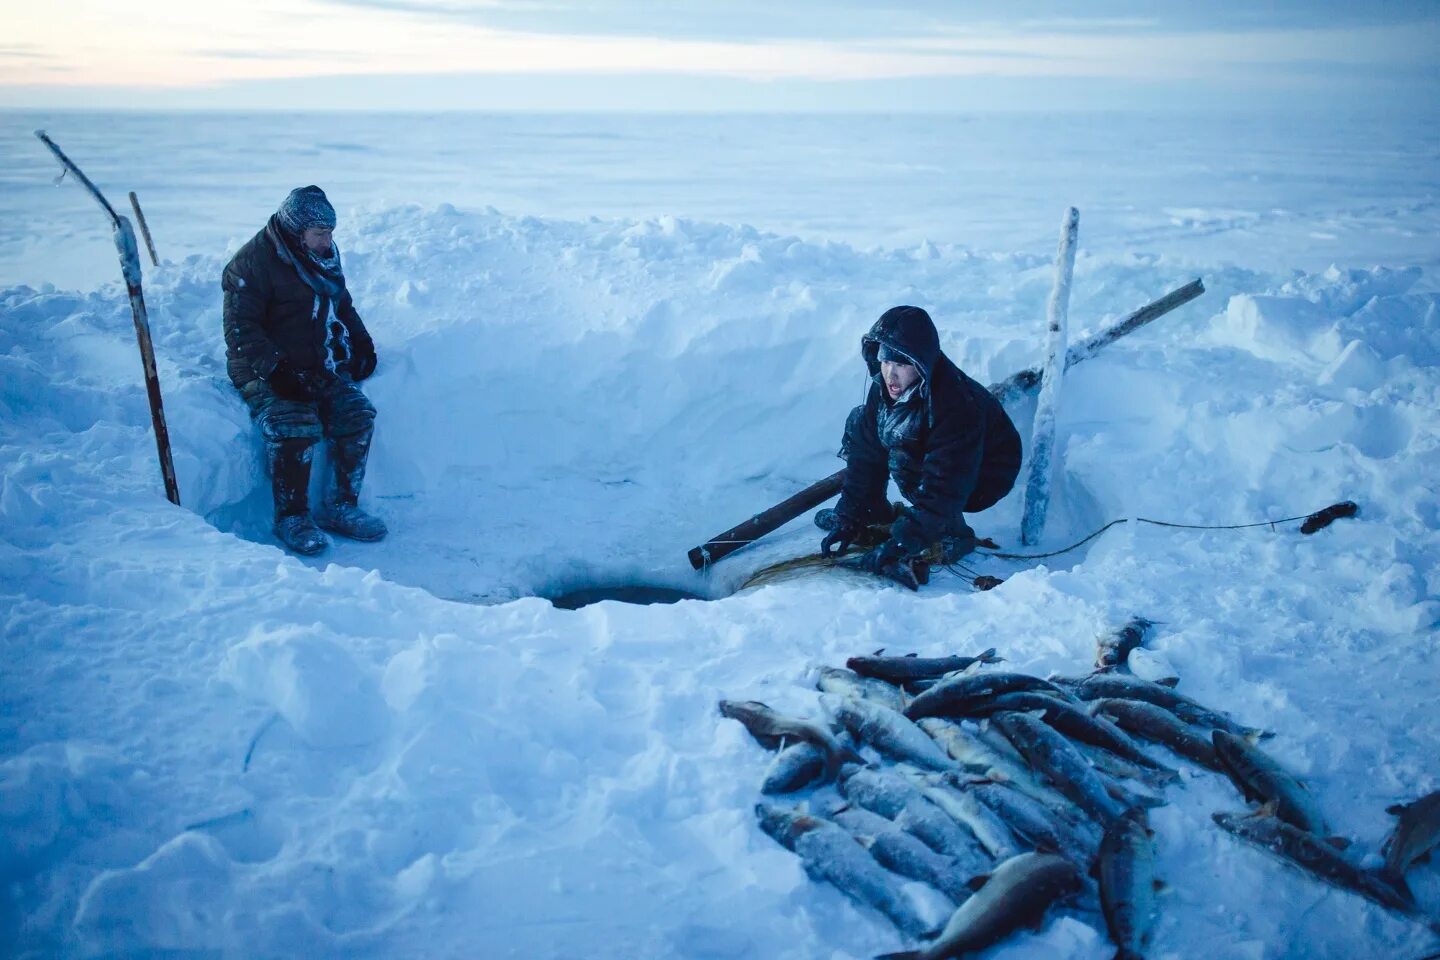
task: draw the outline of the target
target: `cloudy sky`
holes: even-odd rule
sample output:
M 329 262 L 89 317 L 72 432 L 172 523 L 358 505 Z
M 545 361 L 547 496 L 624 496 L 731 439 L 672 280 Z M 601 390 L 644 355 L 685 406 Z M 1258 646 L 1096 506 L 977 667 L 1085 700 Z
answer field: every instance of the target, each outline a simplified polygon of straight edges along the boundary
M 337 109 L 878 110 L 1337 106 L 1381 110 L 1435 109 L 1440 100 L 1440 2 L 1303 0 L 1120 3 L 1113 0 L 972 3 L 968 0 L 207 0 L 0 0 L 0 106 Z

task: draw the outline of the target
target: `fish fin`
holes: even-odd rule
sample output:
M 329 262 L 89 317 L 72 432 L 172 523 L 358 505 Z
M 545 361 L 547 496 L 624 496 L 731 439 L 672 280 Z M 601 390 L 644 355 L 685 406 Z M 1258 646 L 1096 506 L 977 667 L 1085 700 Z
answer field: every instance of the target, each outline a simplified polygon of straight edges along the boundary
M 919 960 L 923 955 L 923 951 L 903 951 L 881 955 L 877 955 L 873 960 Z
M 1177 686 L 1179 681 L 1179 677 L 1166 677 L 1153 681 L 1157 684 L 1169 688 L 1173 688 Z
M 1257 740 L 1267 740 L 1272 738 L 1277 734 L 1273 731 L 1258 729 L 1253 731 Z M 1247 731 L 1247 736 L 1250 734 Z
M 986 873 L 977 875 L 966 881 L 964 885 L 973 892 L 977 892 L 984 887 L 987 882 L 991 879 L 991 874 Z
M 1398 803 L 1386 807 L 1386 812 L 1395 816 L 1400 816 L 1409 808 L 1410 804 L 1406 803 Z
M 918 653 L 912 652 L 904 655 L 905 658 L 918 658 Z
M 881 656 L 886 648 L 882 647 L 877 649 L 873 652 L 872 656 L 877 656 L 875 657 Z
M 1324 842 L 1337 849 L 1343 851 L 1347 850 L 1351 846 L 1352 842 L 1349 838 L 1338 836 L 1331 836 L 1324 838 Z
M 1412 862 L 1420 864 L 1427 864 L 1432 860 L 1433 848 L 1415 857 Z
M 1001 662 L 1005 658 L 997 656 L 997 648 L 991 647 L 979 654 L 975 660 L 988 663 Z

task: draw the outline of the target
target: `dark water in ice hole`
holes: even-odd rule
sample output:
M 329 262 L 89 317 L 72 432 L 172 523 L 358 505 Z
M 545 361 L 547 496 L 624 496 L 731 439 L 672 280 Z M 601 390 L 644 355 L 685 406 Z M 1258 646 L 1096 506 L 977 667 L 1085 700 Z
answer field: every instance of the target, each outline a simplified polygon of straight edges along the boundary
M 555 607 L 568 610 L 575 610 L 594 603 L 609 600 L 638 605 L 669 604 L 684 600 L 707 600 L 712 598 L 673 588 L 638 584 L 621 584 L 585 587 L 567 592 L 549 599 Z

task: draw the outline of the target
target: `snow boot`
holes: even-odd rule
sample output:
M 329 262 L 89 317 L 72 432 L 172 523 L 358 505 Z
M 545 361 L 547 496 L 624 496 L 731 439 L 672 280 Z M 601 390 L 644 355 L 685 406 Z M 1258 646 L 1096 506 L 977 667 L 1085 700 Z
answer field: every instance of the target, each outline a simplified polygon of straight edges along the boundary
M 967 525 L 962 532 L 958 532 L 942 537 L 940 541 L 940 563 L 945 564 L 952 564 L 957 562 L 972 553 L 978 544 L 977 538 L 973 531 Z
M 324 551 L 330 544 L 330 540 L 317 527 L 308 514 L 290 514 L 278 518 L 275 524 L 274 530 L 277 537 L 288 549 L 300 555 L 311 556 Z
M 271 475 L 275 509 L 274 532 L 283 545 L 295 553 L 308 556 L 318 554 L 329 546 L 330 541 L 315 525 L 308 512 L 308 488 L 313 450 L 312 441 L 288 439 L 267 443 L 267 460 Z
M 384 522 L 358 506 L 359 491 L 363 482 L 371 439 L 370 431 L 352 436 L 333 439 L 330 449 L 334 470 L 332 487 L 327 494 L 325 503 L 317 518 L 321 527 L 335 534 L 359 541 L 376 541 L 386 537 L 388 530 Z

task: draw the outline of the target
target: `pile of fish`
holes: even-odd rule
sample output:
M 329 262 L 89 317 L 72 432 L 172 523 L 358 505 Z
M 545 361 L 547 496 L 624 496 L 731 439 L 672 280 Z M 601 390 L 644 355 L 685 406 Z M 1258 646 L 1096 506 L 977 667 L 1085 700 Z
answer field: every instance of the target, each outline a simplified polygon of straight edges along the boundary
M 1148 681 L 1129 669 L 1164 661 L 1133 656 L 1154 623 L 1137 617 L 1099 641 L 1095 672 L 1083 678 L 1042 678 L 999 669 L 994 649 L 973 657 L 862 656 L 818 672 L 822 720 L 784 716 L 756 701 L 720 701 L 721 715 L 741 722 L 761 745 L 776 752 L 760 788 L 769 797 L 806 791 L 802 803 L 761 802 L 755 808 L 762 830 L 801 858 L 808 874 L 884 915 L 920 948 L 886 955 L 884 960 L 941 960 L 985 949 L 1024 928 L 1038 929 L 1056 904 L 1072 906 L 1082 917 L 1099 912 L 1122 960 L 1142 959 L 1150 946 L 1156 915 L 1155 843 L 1146 810 L 1164 803 L 1163 790 L 1183 778 L 1158 744 L 1180 761 L 1226 775 L 1258 809 L 1248 813 L 1215 813 L 1215 824 L 1308 874 L 1428 923 L 1403 879 L 1406 871 L 1440 842 L 1440 792 L 1391 809 L 1400 819 L 1381 870 L 1363 869 L 1330 832 L 1310 791 L 1255 744 L 1270 735 L 1177 693 L 1173 674 Z

